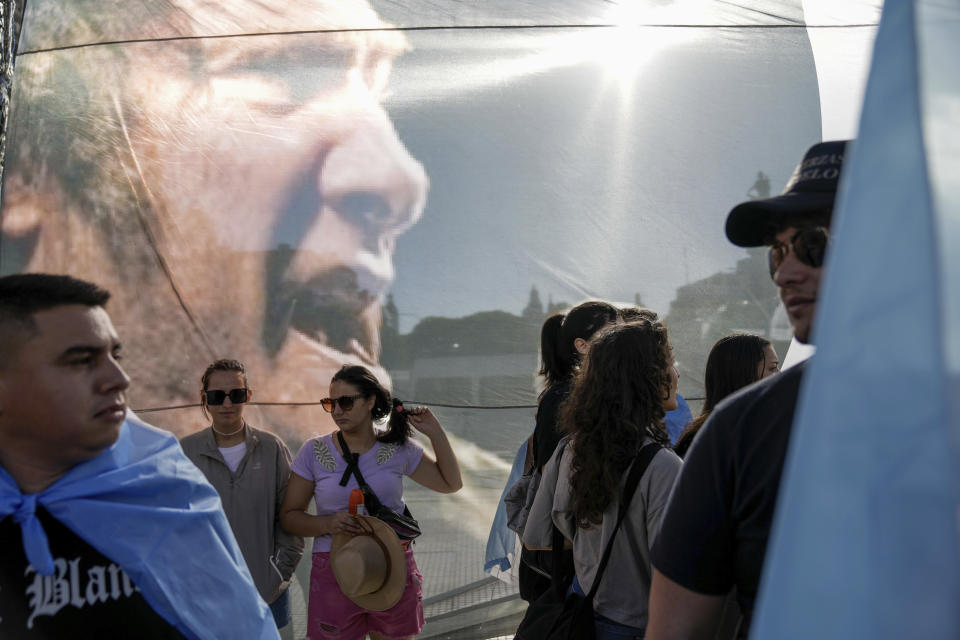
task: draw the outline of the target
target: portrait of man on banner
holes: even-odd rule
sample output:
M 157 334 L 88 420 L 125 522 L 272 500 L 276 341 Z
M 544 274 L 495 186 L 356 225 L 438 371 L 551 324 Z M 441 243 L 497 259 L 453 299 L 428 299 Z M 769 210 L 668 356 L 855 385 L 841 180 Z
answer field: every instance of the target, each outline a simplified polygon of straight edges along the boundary
M 75 2 L 28 5 L 20 41 L 4 178 L 0 272 L 47 271 L 92 279 L 115 292 L 114 316 L 129 345 L 127 365 L 136 384 L 132 405 L 138 409 L 198 403 L 198 372 L 210 358 L 242 357 L 258 381 L 258 398 L 275 403 L 311 402 L 322 396 L 331 375 L 345 363 L 364 364 L 389 379 L 379 365 L 381 303 L 394 277 L 392 257 L 396 239 L 420 219 L 427 193 L 426 173 L 400 141 L 381 101 L 394 59 L 407 47 L 404 35 L 389 28 L 365 1 L 296 0 L 280 4 L 236 2 L 221 6 L 193 0 L 168 3 Z M 318 406 L 262 408 L 261 421 L 294 441 L 320 429 L 328 419 Z M 148 420 L 182 434 L 196 425 L 195 410 L 147 413 Z

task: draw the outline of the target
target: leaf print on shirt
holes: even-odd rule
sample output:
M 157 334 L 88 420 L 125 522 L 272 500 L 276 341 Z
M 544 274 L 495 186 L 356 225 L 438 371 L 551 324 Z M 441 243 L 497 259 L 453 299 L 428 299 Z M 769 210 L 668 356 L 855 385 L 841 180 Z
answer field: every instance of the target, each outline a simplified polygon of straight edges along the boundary
M 390 460 L 397 451 L 400 446 L 396 443 L 381 443 L 380 447 L 377 453 L 377 464 L 381 465 Z
M 333 454 L 328 445 L 321 438 L 317 438 L 314 442 L 313 447 L 314 453 L 317 460 L 324 469 L 331 472 L 335 470 L 336 464 Z

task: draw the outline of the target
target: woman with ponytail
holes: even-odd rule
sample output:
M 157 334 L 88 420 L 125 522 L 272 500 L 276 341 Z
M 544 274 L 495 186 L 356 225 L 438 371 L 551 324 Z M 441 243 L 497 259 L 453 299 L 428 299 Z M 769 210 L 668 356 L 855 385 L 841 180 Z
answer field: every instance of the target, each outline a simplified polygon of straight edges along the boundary
M 349 365 L 341 368 L 332 379 L 328 397 L 321 401 L 323 408 L 331 413 L 338 428 L 334 433 L 312 438 L 303 444 L 292 465 L 292 471 L 280 516 L 283 527 L 293 534 L 314 537 L 307 637 L 313 640 L 364 638 L 368 632 L 371 638 L 411 638 L 419 633 L 424 623 L 421 586 L 422 580 L 408 542 L 404 544 L 407 567 L 407 580 L 403 594 L 395 605 L 383 612 L 363 609 L 340 591 L 330 563 L 331 540 L 334 534 L 363 535 L 362 523 L 348 512 L 351 491 L 358 488 L 357 478 L 347 473 L 348 463 L 340 444 L 340 436 L 355 459 L 360 473 L 383 505 L 399 513 L 403 513 L 402 479 L 404 474 L 427 488 L 443 493 L 456 492 L 462 485 L 458 462 L 441 425 L 429 409 L 406 407 L 389 393 L 366 367 Z M 417 443 L 409 439 L 412 427 L 423 434 L 431 441 L 434 457 L 427 455 Z M 315 500 L 317 516 L 307 512 L 311 499 Z M 381 432 L 374 424 L 386 420 L 387 429 Z M 343 477 L 349 480 L 341 487 Z
M 570 391 L 572 380 L 587 349 L 590 338 L 601 330 L 616 323 L 620 317 L 617 309 L 604 301 L 585 301 L 564 314 L 555 314 L 546 320 L 541 331 L 541 367 L 538 372 L 543 379 L 545 387 L 538 400 L 535 427 L 528 450 L 532 452 L 531 466 L 541 470 L 552 455 L 560 439 L 559 410 Z M 532 603 L 550 588 L 552 572 L 558 569 L 562 575 L 572 571 L 573 554 L 565 554 L 562 567 L 553 568 L 550 552 L 522 548 L 518 572 L 519 591 L 522 599 Z
M 543 366 L 540 372 L 548 386 L 539 400 L 533 439 L 536 463 L 539 468 L 543 467 L 552 455 L 560 438 L 558 415 L 560 405 L 569 392 L 572 379 L 586 353 L 590 338 L 602 329 L 614 324 L 620 319 L 618 310 L 610 304 L 600 301 L 586 301 L 568 311 L 560 322 L 555 341 L 542 339 L 543 345 L 554 343 L 556 351 L 552 354 L 542 353 Z

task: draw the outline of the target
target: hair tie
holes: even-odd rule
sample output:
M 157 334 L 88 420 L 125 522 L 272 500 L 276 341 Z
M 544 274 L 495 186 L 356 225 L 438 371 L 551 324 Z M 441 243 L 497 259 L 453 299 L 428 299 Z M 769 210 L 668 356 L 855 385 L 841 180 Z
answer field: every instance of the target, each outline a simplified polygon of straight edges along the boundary
M 399 398 L 392 398 L 393 409 L 399 413 L 404 413 L 404 408 L 402 402 Z

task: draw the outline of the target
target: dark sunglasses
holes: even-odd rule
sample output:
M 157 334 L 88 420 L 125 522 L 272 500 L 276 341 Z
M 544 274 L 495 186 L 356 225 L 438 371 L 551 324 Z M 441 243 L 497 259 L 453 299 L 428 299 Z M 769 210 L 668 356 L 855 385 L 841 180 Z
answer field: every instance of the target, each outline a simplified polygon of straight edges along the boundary
M 353 407 L 356 400 L 364 397 L 363 393 L 353 395 L 344 395 L 337 398 L 331 398 L 327 397 L 320 400 L 320 403 L 325 412 L 332 413 L 336 405 L 340 406 L 341 410 L 345 411 L 350 411 Z
M 814 268 L 822 267 L 827 247 L 829 243 L 829 234 L 827 229 L 823 227 L 809 227 L 798 230 L 790 240 L 789 245 L 781 243 L 775 243 L 769 248 L 768 259 L 768 264 L 771 277 L 773 278 L 787 256 L 791 247 L 794 254 L 801 263 Z
M 213 406 L 222 405 L 228 396 L 233 404 L 242 404 L 248 401 L 248 388 L 235 388 L 228 392 L 221 390 L 209 390 L 205 391 L 207 404 Z

